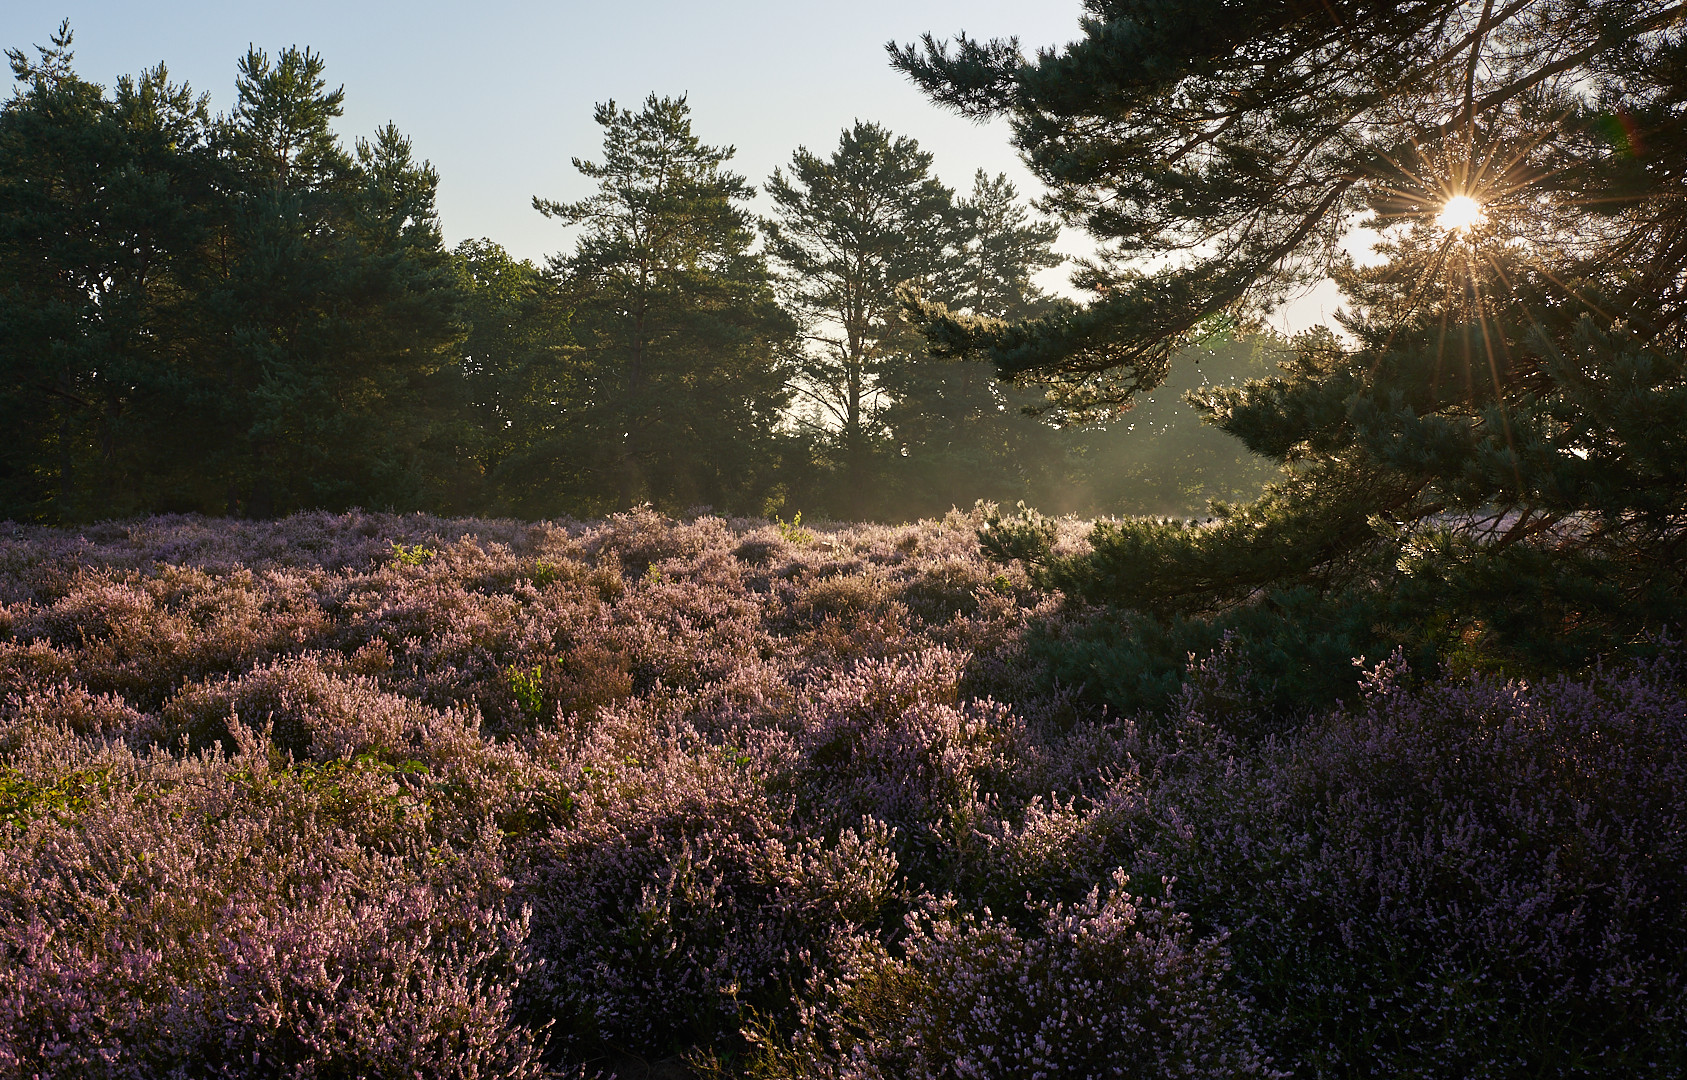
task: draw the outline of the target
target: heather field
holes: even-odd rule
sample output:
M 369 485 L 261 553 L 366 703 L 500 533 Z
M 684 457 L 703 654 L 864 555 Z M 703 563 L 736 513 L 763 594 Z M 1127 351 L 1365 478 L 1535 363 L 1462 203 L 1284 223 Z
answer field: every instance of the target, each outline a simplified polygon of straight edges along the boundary
M 697 1075 L 832 1078 L 1682 1076 L 1687 1055 L 1687 655 L 1666 640 L 1645 660 L 1540 684 L 1408 668 L 1398 657 L 1372 657 L 1341 704 L 1294 717 L 1256 713 L 1271 672 L 1249 671 L 1228 643 L 1190 663 L 1167 707 L 1126 716 L 1047 661 L 1095 617 L 980 552 L 981 512 L 902 526 L 809 526 L 636 511 L 584 524 L 316 513 L 259 523 L 172 516 L 72 530 L 0 526 L 0 1077 L 469 1077 Z M 1061 521 L 1056 550 L 1082 550 L 1087 527 Z

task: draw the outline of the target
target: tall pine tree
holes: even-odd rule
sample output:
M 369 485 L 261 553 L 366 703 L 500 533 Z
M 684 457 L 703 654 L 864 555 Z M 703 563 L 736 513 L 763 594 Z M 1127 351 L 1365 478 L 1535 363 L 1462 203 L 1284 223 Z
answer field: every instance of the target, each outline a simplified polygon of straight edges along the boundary
M 568 299 L 554 277 L 526 260 L 518 260 L 489 239 L 461 242 L 454 251 L 466 294 L 464 316 L 470 328 L 455 373 L 457 407 L 451 435 L 458 459 L 469 463 L 474 479 L 466 481 L 458 503 L 480 510 L 538 518 L 572 508 L 566 498 L 587 488 L 588 447 L 572 438 L 571 426 L 590 388 L 570 333 Z
M 49 521 L 81 521 L 162 508 L 195 508 L 193 486 L 178 466 L 200 450 L 201 419 L 191 407 L 195 377 L 189 353 L 200 322 L 196 289 L 200 260 L 212 228 L 218 166 L 205 99 L 171 80 L 162 66 L 118 82 L 113 95 L 77 76 L 72 68 L 72 35 L 66 23 L 34 59 L 15 49 L 7 53 L 19 87 L 0 109 L 0 419 L 8 434 L 0 453 L 0 516 Z
M 533 199 L 542 214 L 582 230 L 572 253 L 552 259 L 551 269 L 570 307 L 581 391 L 555 407 L 543 456 L 580 462 L 579 487 L 558 494 L 574 512 L 601 512 L 647 500 L 675 510 L 700 505 L 759 511 L 782 451 L 777 430 L 785 404 L 791 321 L 776 301 L 766 264 L 754 247 L 752 220 L 742 204 L 755 194 L 746 181 L 726 168 L 734 150 L 706 145 L 693 133 L 687 100 L 650 96 L 637 113 L 606 102 L 595 111 L 605 138 L 601 163 L 574 159 L 575 168 L 598 185 L 596 193 L 572 203 Z
M 782 269 L 788 303 L 801 314 L 808 346 L 802 355 L 799 389 L 803 414 L 811 418 L 810 430 L 824 448 L 835 477 L 832 510 L 856 516 L 876 509 L 871 495 L 888 439 L 883 417 L 890 403 L 881 382 L 884 371 L 924 349 L 902 317 L 898 290 L 910 283 L 930 287 L 949 271 L 949 247 L 955 216 L 954 194 L 930 174 L 932 157 L 912 139 L 894 136 L 880 125 L 858 122 L 842 132 L 837 148 L 825 159 L 801 147 L 793 154 L 788 171 L 776 170 L 766 187 L 775 212 L 763 223 L 768 249 Z
M 953 505 L 968 506 L 978 500 L 1013 502 L 1047 496 L 1072 482 L 1071 438 L 1025 413 L 1043 401 L 1041 391 L 997 380 L 989 366 L 980 360 L 935 358 L 917 344 L 895 363 L 882 366 L 878 382 L 889 398 L 883 420 L 892 446 L 893 516 L 910 517 L 943 513 Z M 1033 283 L 1034 275 L 1065 261 L 1051 249 L 1059 230 L 1054 223 L 1033 219 L 1005 174 L 992 178 L 979 169 L 971 194 L 958 200 L 945 237 L 941 269 L 927 284 L 923 296 L 971 316 L 1022 320 L 1063 306 Z
M 425 385 L 452 361 L 461 293 L 458 275 L 442 245 L 434 203 L 438 177 L 429 164 L 413 160 L 410 142 L 389 125 L 348 154 L 331 127 L 342 111 L 343 91 L 327 89 L 319 55 L 291 47 L 273 59 L 255 48 L 241 60 L 237 103 L 221 134 L 237 179 L 230 196 L 208 301 L 218 321 L 222 348 L 207 359 L 227 448 L 204 465 L 227 479 L 228 509 L 261 516 L 314 506 L 419 506 L 427 496 L 423 447 L 430 434 Z

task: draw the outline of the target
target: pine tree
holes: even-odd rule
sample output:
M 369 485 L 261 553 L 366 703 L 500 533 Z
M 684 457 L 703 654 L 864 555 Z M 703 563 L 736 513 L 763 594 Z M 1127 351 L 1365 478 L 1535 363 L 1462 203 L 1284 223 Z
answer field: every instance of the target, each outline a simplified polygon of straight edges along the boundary
M 205 98 L 170 80 L 163 65 L 118 82 L 112 95 L 74 74 L 70 27 L 64 23 L 36 59 L 8 50 L 18 92 L 0 110 L 0 419 L 8 435 L 0 454 L 0 517 L 76 522 L 156 508 L 194 509 L 192 483 L 177 466 L 201 448 L 191 404 L 194 376 L 183 354 L 201 321 L 195 301 L 198 258 L 209 234 L 218 173 Z
M 1060 230 L 1054 222 L 1033 218 L 1014 186 L 1004 173 L 991 178 L 981 169 L 975 173 L 972 193 L 957 202 L 956 252 L 945 293 L 953 308 L 973 315 L 1008 320 L 1024 319 L 1042 314 L 1057 305 L 1031 279 L 1041 271 L 1060 266 L 1066 260 L 1052 250 Z
M 16 435 L 0 453 L 0 513 L 49 521 L 74 521 L 160 510 L 269 514 L 316 506 L 416 506 L 462 487 L 456 448 L 449 436 L 460 278 L 441 242 L 434 201 L 438 177 L 391 124 L 346 152 L 332 128 L 344 95 L 325 86 L 322 59 L 308 50 L 288 49 L 273 60 L 254 49 L 240 62 L 237 105 L 229 117 L 211 118 L 205 98 L 171 82 L 163 66 L 117 81 L 112 94 L 74 75 L 67 25 L 37 59 L 9 52 L 19 91 L 0 110 L 0 347 L 7 387 L 0 415 Z
M 859 121 L 841 133 L 838 147 L 824 159 L 801 147 L 793 154 L 788 172 L 776 169 L 766 188 L 774 203 L 774 214 L 763 222 L 768 249 L 783 271 L 788 303 L 802 314 L 808 345 L 802 356 L 798 391 L 813 433 L 826 448 L 837 479 L 834 510 L 857 516 L 870 509 L 875 457 L 883 452 L 887 434 L 883 419 L 890 402 L 881 385 L 882 373 L 923 349 L 902 317 L 898 289 L 913 283 L 929 287 L 952 270 L 949 247 L 955 218 L 954 194 L 929 174 L 933 158 L 912 139 L 895 136 L 879 125 Z
M 1281 4 L 1134 0 L 1090 3 L 1081 41 L 1027 60 L 1011 41 L 895 48 L 895 62 L 941 101 L 974 115 L 1006 114 L 1031 167 L 1051 187 L 1050 205 L 1105 243 L 1080 278 L 1096 297 L 1085 309 L 1013 325 L 950 316 L 931 308 L 929 330 L 940 350 L 990 353 L 1004 372 L 1047 379 L 1066 415 L 1093 416 L 1161 383 L 1172 354 L 1222 315 L 1257 315 L 1297 285 L 1332 272 L 1350 296 L 1345 336 L 1309 335 L 1282 375 L 1206 398 L 1213 420 L 1289 469 L 1258 503 L 1226 512 L 1210 530 L 1126 524 L 1097 531 L 1095 556 L 1054 570 L 1069 587 L 1171 617 L 1323 596 L 1311 620 L 1364 612 L 1343 648 L 1361 652 L 1406 639 L 1485 662 L 1552 667 L 1625 645 L 1683 614 L 1687 459 L 1682 294 L 1687 258 L 1681 185 L 1687 58 L 1682 5 L 1651 0 Z M 1342 236 L 1362 220 L 1383 234 L 1378 266 L 1354 267 L 1339 253 Z M 1455 197 L 1479 216 L 1455 221 Z
M 572 510 L 597 513 L 647 500 L 680 511 L 694 504 L 758 510 L 779 454 L 776 430 L 787 398 L 785 360 L 793 326 L 775 299 L 765 261 L 753 248 L 752 220 L 741 204 L 755 194 L 745 180 L 725 168 L 735 151 L 706 145 L 693 133 L 686 99 L 650 96 L 637 113 L 608 102 L 595 110 L 604 138 L 602 163 L 573 159 L 576 170 L 599 185 L 596 194 L 570 204 L 535 198 L 534 207 L 549 217 L 582 229 L 573 253 L 552 259 L 551 268 L 570 307 L 584 390 L 551 440 L 553 455 L 583 454 L 582 487 L 569 495 Z
M 219 415 L 225 449 L 201 464 L 206 472 L 226 478 L 229 510 L 262 516 L 313 506 L 419 506 L 427 498 L 423 446 L 431 435 L 427 384 L 448 365 L 461 330 L 455 315 L 461 296 L 457 272 L 444 249 L 434 204 L 439 177 L 428 163 L 414 160 L 410 142 L 389 124 L 348 154 L 331 127 L 342 110 L 343 90 L 327 88 L 320 55 L 291 47 L 273 59 L 254 48 L 240 62 L 237 104 L 220 137 L 235 176 L 206 301 L 220 323 L 221 349 L 206 357 L 207 380 L 216 388 L 205 407 Z

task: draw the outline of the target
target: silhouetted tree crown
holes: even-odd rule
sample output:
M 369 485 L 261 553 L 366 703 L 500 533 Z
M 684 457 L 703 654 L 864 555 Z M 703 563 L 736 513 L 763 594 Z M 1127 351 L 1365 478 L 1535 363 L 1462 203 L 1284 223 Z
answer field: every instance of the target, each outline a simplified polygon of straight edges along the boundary
M 950 270 L 949 231 L 956 215 L 953 193 L 930 174 L 932 157 L 909 138 L 897 136 L 877 124 L 858 122 L 841 132 L 837 147 L 827 159 L 799 147 L 786 169 L 777 169 L 766 186 L 774 211 L 763 223 L 768 250 L 782 271 L 786 300 L 803 319 L 808 346 L 803 352 L 798 390 L 839 474 L 845 510 L 859 513 L 873 455 L 882 449 L 886 433 L 881 422 L 887 403 L 879 383 L 881 373 L 919 347 L 901 316 L 898 290 L 911 283 L 931 284 Z
M 987 349 L 1006 372 L 1036 372 L 1061 389 L 1073 410 L 1120 401 L 1163 378 L 1169 354 L 1217 312 L 1261 312 L 1298 285 L 1323 277 L 1341 261 L 1340 240 L 1362 215 L 1376 214 L 1379 224 L 1429 221 L 1450 194 L 1474 189 L 1497 215 L 1512 207 L 1536 226 L 1530 233 L 1598 237 L 1607 254 L 1664 250 L 1643 240 L 1670 199 L 1661 187 L 1645 196 L 1645 166 L 1625 165 L 1612 131 L 1666 137 L 1677 83 L 1681 5 L 1660 0 L 1514 0 L 1507 2 L 1336 0 L 1323 4 L 1181 0 L 1090 0 L 1077 42 L 1026 57 L 1015 39 L 891 45 L 892 61 L 937 101 L 972 117 L 1005 116 L 1031 170 L 1049 187 L 1048 207 L 1104 244 L 1077 280 L 1097 296 L 1084 310 L 1011 328 L 938 320 L 936 341 L 949 350 Z M 1660 264 L 1647 280 L 1669 280 Z
M 585 391 L 551 440 L 573 441 L 573 453 L 586 464 L 584 504 L 604 510 L 648 499 L 678 509 L 697 504 L 759 509 L 757 500 L 782 452 L 775 432 L 787 398 L 787 358 L 794 325 L 778 304 L 744 203 L 755 194 L 744 178 L 726 169 L 734 150 L 706 145 L 693 133 L 687 101 L 651 95 L 637 113 L 606 102 L 595 110 L 604 138 L 602 163 L 574 159 L 575 169 L 599 185 L 595 194 L 571 204 L 536 198 L 533 206 L 548 217 L 582 228 L 573 253 L 552 259 L 551 269 L 569 300 Z
M 205 98 L 170 80 L 163 66 L 118 81 L 113 94 L 74 75 L 68 26 L 36 58 L 9 52 L 18 91 L 0 109 L 0 348 L 7 388 L 0 414 L 13 436 L 0 453 L 0 513 L 25 519 L 82 520 L 163 509 L 267 515 L 318 506 L 415 506 L 428 499 L 436 460 L 425 449 L 444 407 L 434 388 L 459 336 L 457 279 L 442 248 L 434 204 L 437 176 L 390 124 L 348 154 L 331 129 L 344 95 L 326 87 L 320 56 L 290 47 L 273 60 L 255 48 L 240 62 L 236 106 L 228 117 L 211 117 Z
M 933 176 L 931 155 L 874 123 L 854 123 L 827 157 L 799 150 L 768 186 L 768 220 L 750 215 L 754 186 L 731 170 L 732 150 L 702 141 L 684 99 L 651 97 L 634 109 L 599 106 L 602 154 L 574 162 L 592 189 L 576 200 L 533 200 L 538 210 L 571 230 L 568 250 L 537 267 L 482 239 L 445 250 L 436 202 L 440 176 L 392 123 L 358 139 L 339 134 L 347 99 L 314 49 L 246 50 L 235 65 L 232 107 L 223 115 L 160 66 L 103 87 L 77 76 L 67 24 L 44 47 L 7 52 L 17 89 L 0 107 L 0 426 L 0 518 L 65 523 L 171 510 L 265 518 L 305 508 L 416 508 L 538 516 L 598 514 L 646 501 L 679 513 L 699 504 L 736 512 L 919 517 L 984 498 L 1084 509 L 1161 505 L 1164 485 L 1144 484 L 1141 454 L 1125 483 L 1094 484 L 1094 470 L 1135 439 L 1124 428 L 1080 434 L 1020 415 L 1044 401 L 1042 388 L 995 382 L 984 363 L 931 358 L 899 299 L 908 287 L 969 317 L 1020 318 L 1064 311 L 1034 280 L 1057 263 L 1055 225 L 1035 215 L 1005 178 L 980 175 L 959 198 Z M 1230 484 L 1182 484 L 1179 505 Z

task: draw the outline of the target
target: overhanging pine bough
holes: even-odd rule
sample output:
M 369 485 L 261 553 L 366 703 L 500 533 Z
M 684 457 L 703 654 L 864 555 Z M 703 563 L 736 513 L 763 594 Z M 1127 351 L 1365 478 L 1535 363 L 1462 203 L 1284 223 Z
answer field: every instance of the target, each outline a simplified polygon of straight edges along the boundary
M 1347 295 L 1346 338 L 1308 334 L 1278 376 L 1200 396 L 1211 422 L 1288 468 L 1257 504 L 1216 510 L 1213 528 L 1169 530 L 1134 521 L 1097 528 L 1090 556 L 1046 560 L 1046 580 L 1073 594 L 1165 617 L 1273 607 L 1274 599 L 1309 587 L 1327 611 L 1374 610 L 1350 656 L 1413 641 L 1445 656 L 1547 669 L 1631 646 L 1687 617 L 1687 487 L 1687 360 L 1682 349 L 1687 286 L 1687 54 L 1682 5 L 1604 0 L 1411 4 L 1138 3 L 1090 3 L 1080 42 L 1025 60 L 1012 41 L 896 48 L 894 61 L 939 100 L 975 116 L 1006 115 L 1025 158 L 1049 186 L 1048 206 L 1105 243 L 1077 279 L 1096 296 L 1087 309 L 1017 325 L 966 319 L 926 306 L 927 333 L 939 353 L 990 355 L 1004 374 L 1049 383 L 1051 408 L 1066 419 L 1096 419 L 1160 382 L 1175 348 L 1217 318 L 1260 315 L 1295 286 L 1331 274 Z M 1377 260 L 1357 267 L 1338 244 L 1361 221 L 1378 231 Z M 1319 625 L 1296 623 L 1288 638 L 1311 638 Z
M 1539 169 L 1533 155 L 1495 161 L 1489 149 L 1523 133 L 1549 151 L 1575 136 L 1588 104 L 1634 75 L 1634 60 L 1674 33 L 1687 6 L 1660 2 L 1513 0 L 1509 3 L 1249 3 L 1172 0 L 1090 1 L 1079 42 L 1026 59 L 1015 39 L 891 45 L 892 61 L 937 101 L 973 118 L 1007 117 L 1029 166 L 1050 189 L 1047 207 L 1107 244 L 1076 278 L 1097 299 L 1081 311 L 1014 325 L 926 311 L 933 348 L 950 355 L 989 354 L 1005 375 L 1036 375 L 1052 384 L 1057 408 L 1082 419 L 1119 405 L 1162 382 L 1172 352 L 1216 313 L 1263 311 L 1294 287 L 1322 278 L 1340 261 L 1338 240 L 1368 210 L 1402 221 L 1428 220 L 1455 189 L 1476 180 L 1512 199 L 1532 199 L 1564 164 Z M 1141 270 L 1143 258 L 1164 263 L 1157 271 Z

